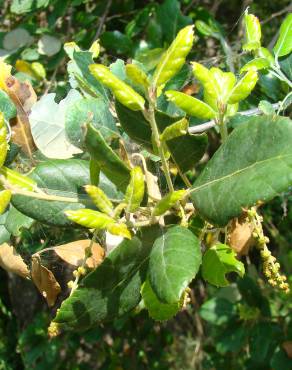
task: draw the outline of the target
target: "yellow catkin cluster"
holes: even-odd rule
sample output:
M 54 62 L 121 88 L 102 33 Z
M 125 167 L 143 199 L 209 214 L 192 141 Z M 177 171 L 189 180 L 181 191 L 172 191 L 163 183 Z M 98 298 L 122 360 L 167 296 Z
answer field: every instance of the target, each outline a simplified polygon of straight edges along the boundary
M 49 338 L 53 338 L 59 335 L 60 333 L 60 328 L 58 324 L 54 322 L 51 322 L 48 328 L 48 334 Z
M 278 286 L 282 290 L 287 293 L 289 293 L 289 286 L 286 281 L 287 279 L 285 275 L 280 275 L 280 265 L 277 261 L 275 257 L 272 255 L 267 246 L 269 242 L 269 238 L 265 237 L 264 235 L 262 226 L 263 218 L 259 215 L 254 207 L 247 211 L 249 221 L 254 225 L 253 237 L 257 243 L 257 245 L 260 250 L 261 257 L 263 262 L 263 273 L 267 278 L 270 285 L 274 287 Z

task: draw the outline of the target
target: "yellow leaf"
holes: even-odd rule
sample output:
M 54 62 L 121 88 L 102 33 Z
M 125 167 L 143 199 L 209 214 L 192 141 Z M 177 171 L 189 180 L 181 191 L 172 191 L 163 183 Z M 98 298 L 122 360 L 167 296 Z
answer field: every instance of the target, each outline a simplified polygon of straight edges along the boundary
M 5 243 L 0 246 L 0 266 L 5 270 L 16 274 L 24 278 L 28 278 L 30 275 L 27 265 L 25 263 L 22 258 L 16 251 L 14 247 L 9 245 Z
M 7 64 L 1 60 L 0 61 L 0 88 L 5 91 L 6 91 L 6 80 L 11 76 L 11 72 L 12 66 L 11 66 Z

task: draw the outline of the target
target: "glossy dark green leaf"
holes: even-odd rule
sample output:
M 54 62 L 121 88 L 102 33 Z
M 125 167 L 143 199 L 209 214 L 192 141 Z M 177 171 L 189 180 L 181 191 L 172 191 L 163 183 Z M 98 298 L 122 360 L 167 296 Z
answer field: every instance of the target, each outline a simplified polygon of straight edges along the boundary
M 86 147 L 93 159 L 97 161 L 101 170 L 121 191 L 125 191 L 126 188 L 130 180 L 130 170 L 106 142 L 99 131 L 96 130 L 93 126 L 89 124 L 86 131 L 85 138 L 85 143 Z
M 205 253 L 203 257 L 202 264 L 202 275 L 205 280 L 213 285 L 223 287 L 229 285 L 229 282 L 226 277 L 226 273 L 235 272 L 242 277 L 244 275 L 245 269 L 243 263 L 236 259 L 236 254 L 233 249 L 226 245 L 222 244 L 217 244 L 208 249 Z
M 180 303 L 178 302 L 170 304 L 166 304 L 159 301 L 156 295 L 152 289 L 150 284 L 148 280 L 143 284 L 141 292 L 144 303 L 149 313 L 149 316 L 156 320 L 162 321 L 167 320 L 171 318 L 179 311 L 180 307 Z
M 191 195 L 196 208 L 202 216 L 213 224 L 223 226 L 232 218 L 238 216 L 242 213 L 242 208 L 249 207 L 259 201 L 268 201 L 289 187 L 292 183 L 292 177 L 290 169 L 292 165 L 292 120 L 282 117 L 265 116 L 261 117 L 254 117 L 238 126 L 229 136 L 227 140 L 217 151 L 194 184 Z
M 272 368 L 275 370 L 281 370 L 283 369 L 288 370 L 292 370 L 292 363 L 291 358 L 289 358 L 286 352 L 279 346 L 278 346 L 275 351 L 271 359 L 270 364 L 271 368 Z
M 216 350 L 221 354 L 225 354 L 228 352 L 238 352 L 242 347 L 244 345 L 248 335 L 248 330 L 246 330 L 246 328 L 242 326 L 234 327 L 234 323 L 227 328 L 227 329 L 222 331 L 219 336 L 219 337 L 216 338 Z
M 111 114 L 107 102 L 101 98 L 83 98 L 78 100 L 66 110 L 65 125 L 65 129 L 67 137 L 72 144 L 81 149 L 84 149 L 83 134 L 87 123 L 91 123 L 93 127 L 100 131 L 100 132 L 105 139 L 109 139 L 118 134 L 113 116 Z
M 104 32 L 101 36 L 100 40 L 103 47 L 108 50 L 113 50 L 115 53 L 120 54 L 132 55 L 133 44 L 132 40 L 126 35 L 117 30 L 115 31 L 110 31 Z
M 176 0 L 166 0 L 159 7 L 157 10 L 157 20 L 161 27 L 163 35 L 167 42 L 171 42 L 173 40 L 180 29 L 192 23 L 191 17 L 184 16 L 181 12 L 180 7 L 180 2 Z
M 210 299 L 203 303 L 201 307 L 199 312 L 201 317 L 208 322 L 214 325 L 220 325 L 225 324 L 229 321 L 236 316 L 236 306 L 229 301 L 223 298 L 219 298 L 215 297 Z
M 33 170 L 29 177 L 36 181 L 40 189 L 47 193 L 68 198 L 72 198 L 72 202 L 48 201 L 20 195 L 13 195 L 12 202 L 16 209 L 22 213 L 32 218 L 45 223 L 62 226 L 71 224 L 63 211 L 78 209 L 88 207 L 91 203 L 83 187 L 90 183 L 89 166 L 89 162 L 81 160 L 73 160 L 52 160 L 41 163 Z M 112 199 L 120 196 L 113 185 L 101 173 L 99 185 L 106 194 Z
M 290 54 L 280 59 L 279 62 L 281 69 L 285 74 L 288 78 L 290 80 L 292 80 L 292 53 L 290 53 Z
M 201 263 L 201 252 L 198 238 L 192 232 L 185 228 L 180 226 L 175 226 L 170 228 L 154 242 L 153 248 L 150 255 L 149 264 L 149 281 L 153 290 L 158 298 L 161 302 L 170 304 L 178 302 L 181 298 L 182 294 L 189 284 L 195 278 Z
M 112 251 L 99 267 L 87 276 L 72 296 L 64 301 L 54 321 L 59 323 L 63 326 L 70 328 L 81 330 L 87 329 L 101 322 L 110 320 L 121 316 L 130 311 L 139 303 L 141 286 L 145 275 L 143 271 L 149 255 L 151 245 L 140 243 L 142 242 L 136 237 L 131 240 L 125 240 L 117 247 Z
M 28 228 L 32 225 L 34 221 L 33 219 L 18 211 L 15 207 L 11 206 L 8 212 L 5 224 L 6 229 L 14 236 L 19 236 L 22 228 Z
M 36 181 L 40 189 L 50 194 L 72 198 L 75 202 L 70 202 L 48 201 L 20 195 L 13 195 L 12 202 L 17 210 L 32 218 L 45 223 L 56 225 L 66 225 L 71 224 L 64 214 L 65 210 L 77 209 L 85 207 L 83 203 L 88 197 L 83 189 L 83 186 L 90 183 L 89 175 L 88 162 L 80 160 L 51 160 L 39 164 L 30 175 L 29 177 Z
M 207 137 L 205 134 L 199 135 L 193 135 L 187 134 L 182 137 L 175 138 L 167 142 L 167 145 L 174 161 L 180 168 L 182 172 L 185 172 L 193 167 L 201 158 L 206 150 L 207 142 Z M 125 132 L 136 142 L 143 145 L 147 148 L 152 148 L 151 135 L 151 129 L 149 124 L 145 119 L 141 112 L 135 112 L 130 110 L 118 103 L 116 103 L 116 109 L 120 123 Z M 161 133 L 165 128 L 178 121 L 181 117 L 172 117 L 162 112 L 156 111 L 156 121 Z
M 256 364 L 261 364 L 266 363 L 268 364 L 271 357 L 273 349 L 275 348 L 276 344 L 281 337 L 281 329 L 277 324 L 269 322 L 259 322 L 251 329 L 250 334 L 249 347 L 250 351 L 251 361 Z

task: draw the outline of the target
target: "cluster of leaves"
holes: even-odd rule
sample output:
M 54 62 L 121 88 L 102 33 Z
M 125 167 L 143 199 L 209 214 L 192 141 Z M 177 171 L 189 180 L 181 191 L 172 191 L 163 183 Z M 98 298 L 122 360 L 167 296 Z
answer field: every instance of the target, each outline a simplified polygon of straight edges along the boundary
M 262 261 L 263 273 L 271 284 L 288 293 L 290 287 L 285 275 L 279 273 L 280 265 L 268 250 L 268 238 L 263 235 L 262 219 L 257 212 L 257 207 L 288 190 L 292 183 L 289 169 L 292 163 L 292 124 L 290 119 L 279 115 L 289 106 L 291 94 L 291 14 L 285 18 L 272 51 L 262 46 L 261 29 L 258 19 L 247 11 L 244 16 L 245 38 L 243 49 L 246 53 L 240 64 L 235 63 L 221 27 L 213 18 L 194 19 L 196 28 L 201 34 L 218 40 L 226 55 L 227 70 L 185 60 L 189 54 L 193 59 L 194 29 L 191 17 L 183 16 L 176 1 L 167 0 L 161 5 L 152 3 L 138 12 L 123 34 L 112 31 L 102 33 L 100 40 L 102 47 L 122 47 L 139 38 L 141 30 L 146 30 L 145 44 L 138 43 L 117 53 L 133 57 L 130 64 L 118 59 L 107 68 L 108 58 L 96 40 L 87 51 L 82 37 L 61 47 L 61 42 L 44 30 L 40 34 L 36 59 L 18 59 L 14 66 L 19 73 L 13 75 L 9 62 L 28 52 L 31 40 L 13 47 L 8 43 L 32 37 L 19 29 L 3 37 L 6 61 L 1 61 L 0 88 L 0 142 L 1 146 L 0 177 L 1 185 L 0 266 L 32 281 L 50 307 L 59 307 L 48 331 L 52 337 L 67 329 L 88 330 L 99 324 L 145 308 L 153 319 L 161 321 L 170 319 L 188 305 L 190 291 L 188 287 L 197 276 L 210 286 L 225 287 L 233 280 L 237 282 L 240 293 L 235 299 L 213 297 L 202 305 L 199 316 L 216 326 L 210 329 L 218 343 L 205 359 L 206 369 L 222 363 L 226 366 L 271 366 L 276 369 L 287 363 L 287 353 L 281 347 L 283 338 L 277 331 L 285 330 L 288 343 L 291 335 L 285 306 L 282 314 L 272 315 L 255 283 L 243 278 L 246 268 L 241 256 L 252 252 Z M 45 94 L 38 101 L 34 89 L 46 88 L 47 83 L 41 54 L 54 59 L 62 58 L 69 57 L 67 95 L 58 101 L 55 93 Z M 54 12 L 58 7 L 58 2 L 23 2 L 14 1 L 10 11 L 20 14 L 51 5 Z M 249 118 L 250 112 L 237 112 L 258 101 L 257 94 L 265 89 L 273 104 L 263 100 L 255 111 L 264 115 Z M 50 226 L 50 238 L 37 237 L 37 246 L 26 248 L 24 233 L 38 234 L 39 230 Z M 53 253 L 63 261 L 68 274 L 57 276 L 47 256 Z M 253 347 L 252 355 L 242 354 L 240 361 L 226 364 L 220 356 L 228 352 L 236 353 Z M 269 340 L 266 352 L 257 358 L 257 345 L 272 332 L 274 341 Z M 279 96 L 271 96 L 269 80 L 280 84 Z M 168 11 L 177 16 L 177 22 L 165 24 L 165 15 Z M 243 293 L 247 285 L 257 300 L 255 304 Z M 63 347 L 57 337 L 48 351 Z M 206 159 L 208 141 L 214 149 L 210 160 Z M 22 353 L 28 340 L 25 334 L 19 342 Z M 271 321 L 283 318 L 282 326 L 275 329 Z M 166 48 L 156 48 L 162 41 L 172 44 Z M 279 346 L 274 354 L 268 354 L 270 346 Z M 232 330 L 235 341 L 224 340 Z M 210 127 L 214 134 L 201 133 Z M 265 319 L 270 322 L 269 330 L 264 327 Z M 286 295 L 278 293 L 276 302 Z M 56 238 L 51 237 L 52 229 L 56 231 Z M 24 359 L 30 365 L 34 359 Z M 149 19 L 149 11 L 155 16 Z

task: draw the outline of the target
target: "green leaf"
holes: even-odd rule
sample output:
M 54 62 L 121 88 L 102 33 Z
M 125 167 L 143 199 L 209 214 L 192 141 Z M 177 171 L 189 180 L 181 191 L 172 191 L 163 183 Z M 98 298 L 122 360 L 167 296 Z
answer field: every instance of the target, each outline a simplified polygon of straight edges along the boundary
M 5 224 L 6 229 L 14 236 L 20 236 L 22 227 L 23 228 L 30 228 L 34 221 L 33 219 L 18 211 L 15 207 L 11 206 L 8 212 Z
M 3 39 L 3 47 L 7 50 L 14 52 L 15 52 L 15 50 L 23 47 L 29 44 L 33 41 L 32 37 L 26 29 L 22 28 L 18 28 L 6 33 Z
M 13 0 L 10 8 L 12 13 L 18 14 L 22 14 L 33 11 L 40 8 L 48 6 L 50 0 Z
M 231 218 L 239 216 L 242 212 L 242 208 L 253 206 L 258 200 L 268 201 L 289 187 L 292 183 L 291 171 L 289 169 L 292 165 L 292 123 L 290 119 L 282 117 L 264 116 L 262 117 L 254 117 L 239 125 L 229 136 L 227 140 L 217 151 L 196 181 L 191 192 L 191 196 L 199 213 L 213 224 L 222 226 L 226 225 Z
M 15 105 L 12 102 L 8 96 L 4 91 L 0 90 L 0 112 L 2 112 L 4 116 L 5 120 L 9 121 L 10 119 L 15 117 L 17 113 Z
M 0 215 L 0 245 L 4 243 L 9 241 L 11 236 L 11 234 L 7 229 L 5 225 L 6 221 L 9 211 L 8 209 L 4 214 Z
M 204 100 L 208 105 L 212 107 L 214 111 L 218 112 L 218 102 L 226 104 L 232 90 L 235 84 L 236 80 L 235 75 L 230 72 L 224 72 L 218 68 L 213 67 L 209 70 L 201 64 L 194 62 L 192 64 L 193 69 L 193 73 L 196 79 L 200 81 L 204 88 Z
M 111 90 L 116 99 L 121 103 L 132 110 L 136 111 L 137 110 L 144 110 L 144 106 L 145 102 L 144 98 L 134 90 L 134 89 L 119 78 L 107 67 L 101 64 L 93 64 L 88 67 L 90 71 L 94 77 Z
M 182 136 L 187 134 L 189 123 L 187 119 L 184 118 L 180 120 L 170 125 L 171 126 L 166 127 L 160 136 L 160 140 L 163 141 L 168 141 L 175 138 Z
M 97 80 L 93 76 L 90 72 L 88 67 L 94 62 L 91 52 L 79 51 L 74 50 L 71 60 L 68 64 L 68 72 L 71 78 L 70 82 L 73 88 L 76 88 L 78 85 L 82 90 L 83 92 L 90 96 L 95 97 L 101 97 L 109 102 L 108 93 L 107 89 Z
M 50 57 L 58 53 L 61 49 L 62 45 L 61 41 L 57 38 L 53 36 L 45 34 L 39 39 L 38 44 L 38 53 L 42 55 L 46 55 L 46 56 Z
M 44 155 L 49 158 L 64 159 L 71 158 L 73 154 L 81 153 L 80 149 L 70 143 L 67 138 L 65 130 L 65 117 L 66 111 L 71 109 L 71 107 L 76 101 L 80 100 L 81 94 L 76 90 L 70 90 L 66 98 L 64 99 L 58 104 L 54 101 L 57 94 L 53 93 L 45 95 L 32 107 L 29 118 L 32 136 L 37 147 L 41 152 Z
M 197 117 L 203 119 L 210 119 L 216 117 L 216 112 L 207 104 L 193 97 L 183 93 L 176 91 L 172 91 L 170 90 L 165 93 L 169 101 L 173 102 L 175 104 L 180 108 L 185 111 L 188 115 Z
M 80 285 L 69 298 L 64 301 L 61 306 L 54 321 L 66 327 L 81 330 L 87 329 L 101 322 L 110 320 L 123 315 L 130 311 L 139 303 L 140 297 L 140 289 L 145 277 L 145 268 L 151 247 L 151 243 L 142 243 L 136 236 L 131 240 L 125 240 L 110 253 L 99 267 L 91 273 L 87 275 Z
M 119 134 L 113 117 L 110 112 L 107 102 L 101 98 L 94 98 L 90 97 L 88 98 L 81 98 L 70 105 L 70 109 L 66 109 L 65 122 L 65 127 L 66 135 L 71 144 L 81 149 L 84 149 L 84 134 L 83 132 L 86 124 L 90 122 L 95 129 L 99 130 L 105 140 L 111 139 Z
M 250 355 L 251 359 L 254 364 L 262 364 L 268 362 L 276 346 L 282 335 L 280 326 L 278 324 L 271 322 L 259 322 L 251 328 L 249 335 L 249 343 Z
M 208 24 L 203 21 L 199 20 L 198 19 L 195 23 L 195 25 L 198 30 L 202 35 L 207 36 L 214 36 L 215 33 L 215 37 L 218 31 L 209 26 Z
M 260 57 L 262 58 L 256 58 L 248 62 L 240 69 L 240 73 L 242 74 L 242 73 L 250 70 L 254 70 L 255 71 L 268 68 L 270 66 L 270 62 L 268 59 L 264 58 Z
M 85 138 L 85 144 L 87 149 L 94 160 L 96 160 L 102 172 L 116 185 L 118 189 L 124 192 L 130 180 L 130 170 L 106 142 L 100 133 L 93 126 L 89 124 L 87 127 Z
M 47 201 L 20 195 L 14 195 L 12 199 L 12 203 L 18 211 L 34 219 L 48 224 L 62 226 L 71 224 L 63 212 L 66 210 L 71 210 L 84 208 L 90 204 L 90 200 L 84 190 L 84 185 L 90 184 L 89 167 L 89 162 L 82 160 L 73 160 L 52 160 L 41 163 L 33 170 L 29 176 L 37 182 L 39 188 L 46 193 L 72 198 L 72 202 Z M 112 184 L 101 173 L 99 187 L 112 199 L 119 199 L 120 195 Z
M 201 159 L 205 152 L 207 144 L 207 138 L 206 134 L 196 135 L 187 134 L 182 137 L 175 138 L 167 142 L 167 145 L 173 160 L 180 168 L 183 173 L 194 167 L 195 164 Z M 123 129 L 129 136 L 131 138 L 138 143 L 144 145 L 147 149 L 152 148 L 151 134 L 151 129 L 149 124 L 145 119 L 141 112 L 135 112 L 130 110 L 118 103 L 116 103 L 116 109 L 119 120 Z M 165 128 L 178 121 L 181 117 L 172 117 L 160 111 L 156 111 L 156 119 L 160 132 L 163 132 Z
M 287 15 L 280 28 L 279 37 L 273 49 L 273 50 L 275 54 L 276 58 L 287 55 L 288 54 L 292 51 L 292 15 L 291 13 Z
M 216 338 L 216 351 L 217 351 L 221 354 L 226 354 L 229 352 L 239 352 L 246 342 L 247 337 L 248 335 L 248 331 L 245 327 L 241 326 L 236 327 L 235 328 L 233 323 L 231 323 L 231 325 L 227 328 L 228 329 L 221 331 L 219 337 Z
M 152 82 L 153 86 L 158 89 L 158 96 L 159 94 L 159 88 L 163 88 L 166 82 L 167 82 L 180 71 L 185 62 L 186 57 L 192 48 L 194 35 L 193 26 L 187 26 L 180 31 L 170 46 L 162 56 L 157 66 L 153 75 Z
M 149 82 L 148 78 L 146 74 L 138 65 L 134 64 L 127 64 L 125 67 L 126 72 L 127 76 L 131 81 L 135 85 L 141 86 L 146 90 L 149 86 Z
M 261 28 L 260 23 L 258 18 L 252 14 L 248 14 L 248 10 L 246 10 L 244 19 L 246 36 L 246 41 L 244 45 L 243 46 L 243 50 L 247 50 L 249 51 L 258 49 L 261 45 Z
M 284 57 L 279 60 L 279 62 L 282 72 L 284 72 L 286 76 L 287 76 L 289 80 L 292 80 L 292 53 L 288 54 L 290 55 Z
M 185 228 L 180 226 L 175 226 L 170 228 L 161 236 L 155 241 L 150 255 L 149 264 L 149 279 L 151 286 L 157 297 L 161 302 L 171 304 L 179 302 L 184 291 L 192 280 L 194 279 L 199 269 L 201 262 L 201 254 L 199 242 L 197 238 L 192 232 Z
M 273 106 L 270 102 L 263 100 L 261 100 L 258 106 L 259 109 L 266 115 L 276 115 L 275 110 Z
M 143 199 L 144 195 L 144 190 L 145 186 L 144 181 L 144 174 L 141 168 L 142 167 L 137 166 L 131 169 L 131 177 L 129 185 L 127 187 L 125 195 L 125 202 L 127 205 L 127 212 L 133 212 L 137 211 Z
M 89 175 L 88 162 L 80 160 L 75 160 L 53 160 L 44 162 L 38 165 L 32 172 L 29 177 L 36 181 L 39 187 L 45 192 L 49 194 L 54 194 L 60 196 L 65 196 L 74 199 L 74 202 L 47 201 L 15 194 L 12 199 L 12 203 L 18 211 L 32 218 L 42 222 L 54 225 L 66 225 L 71 224 L 64 214 L 65 210 L 84 208 L 83 200 L 88 202 L 88 198 L 84 191 L 83 186 L 90 183 Z
M 144 303 L 148 311 L 150 316 L 155 320 L 164 321 L 162 320 L 167 320 L 171 318 L 176 315 L 176 314 L 180 309 L 180 304 L 179 302 L 168 304 L 160 302 L 152 289 L 150 284 L 148 280 L 143 284 L 141 292 Z
M 168 210 L 174 206 L 177 202 L 181 200 L 186 196 L 187 192 L 186 190 L 176 190 L 178 191 L 173 191 L 164 196 L 161 200 L 158 201 L 153 210 L 153 215 L 155 216 L 159 216 L 163 214 Z
M 292 370 L 292 365 L 291 358 L 289 358 L 286 352 L 279 346 L 275 349 L 275 351 L 271 359 L 270 364 L 271 368 L 275 370 L 284 370 L 282 369 L 288 370 Z
M 109 31 L 103 32 L 100 38 L 101 43 L 104 48 L 108 50 L 111 50 L 118 54 L 124 54 L 128 56 L 132 54 L 133 48 L 133 44 L 132 40 L 128 36 L 124 34 L 119 31 L 115 30 L 116 31 Z
M 249 70 L 237 83 L 234 87 L 230 93 L 228 101 L 228 104 L 234 104 L 239 102 L 240 101 L 245 99 L 251 92 L 255 86 L 257 82 L 258 78 L 257 72 L 253 70 Z
M 217 297 L 208 300 L 202 304 L 199 312 L 201 317 L 208 322 L 214 325 L 219 326 L 226 323 L 230 322 L 230 320 L 236 316 L 236 306 L 229 301 L 223 298 L 217 298 Z
M 180 2 L 176 0 L 166 0 L 157 8 L 157 20 L 161 27 L 162 32 L 165 39 L 169 42 L 173 40 L 180 29 L 192 23 L 192 19 L 189 17 L 183 15 L 180 9 Z
M 210 283 L 219 287 L 223 287 L 229 285 L 229 281 L 227 280 L 225 275 L 230 272 L 235 272 L 242 277 L 245 271 L 243 263 L 237 260 L 235 252 L 229 246 L 222 244 L 217 244 L 208 249 L 205 253 L 203 257 L 202 264 L 202 275 L 205 280 Z

